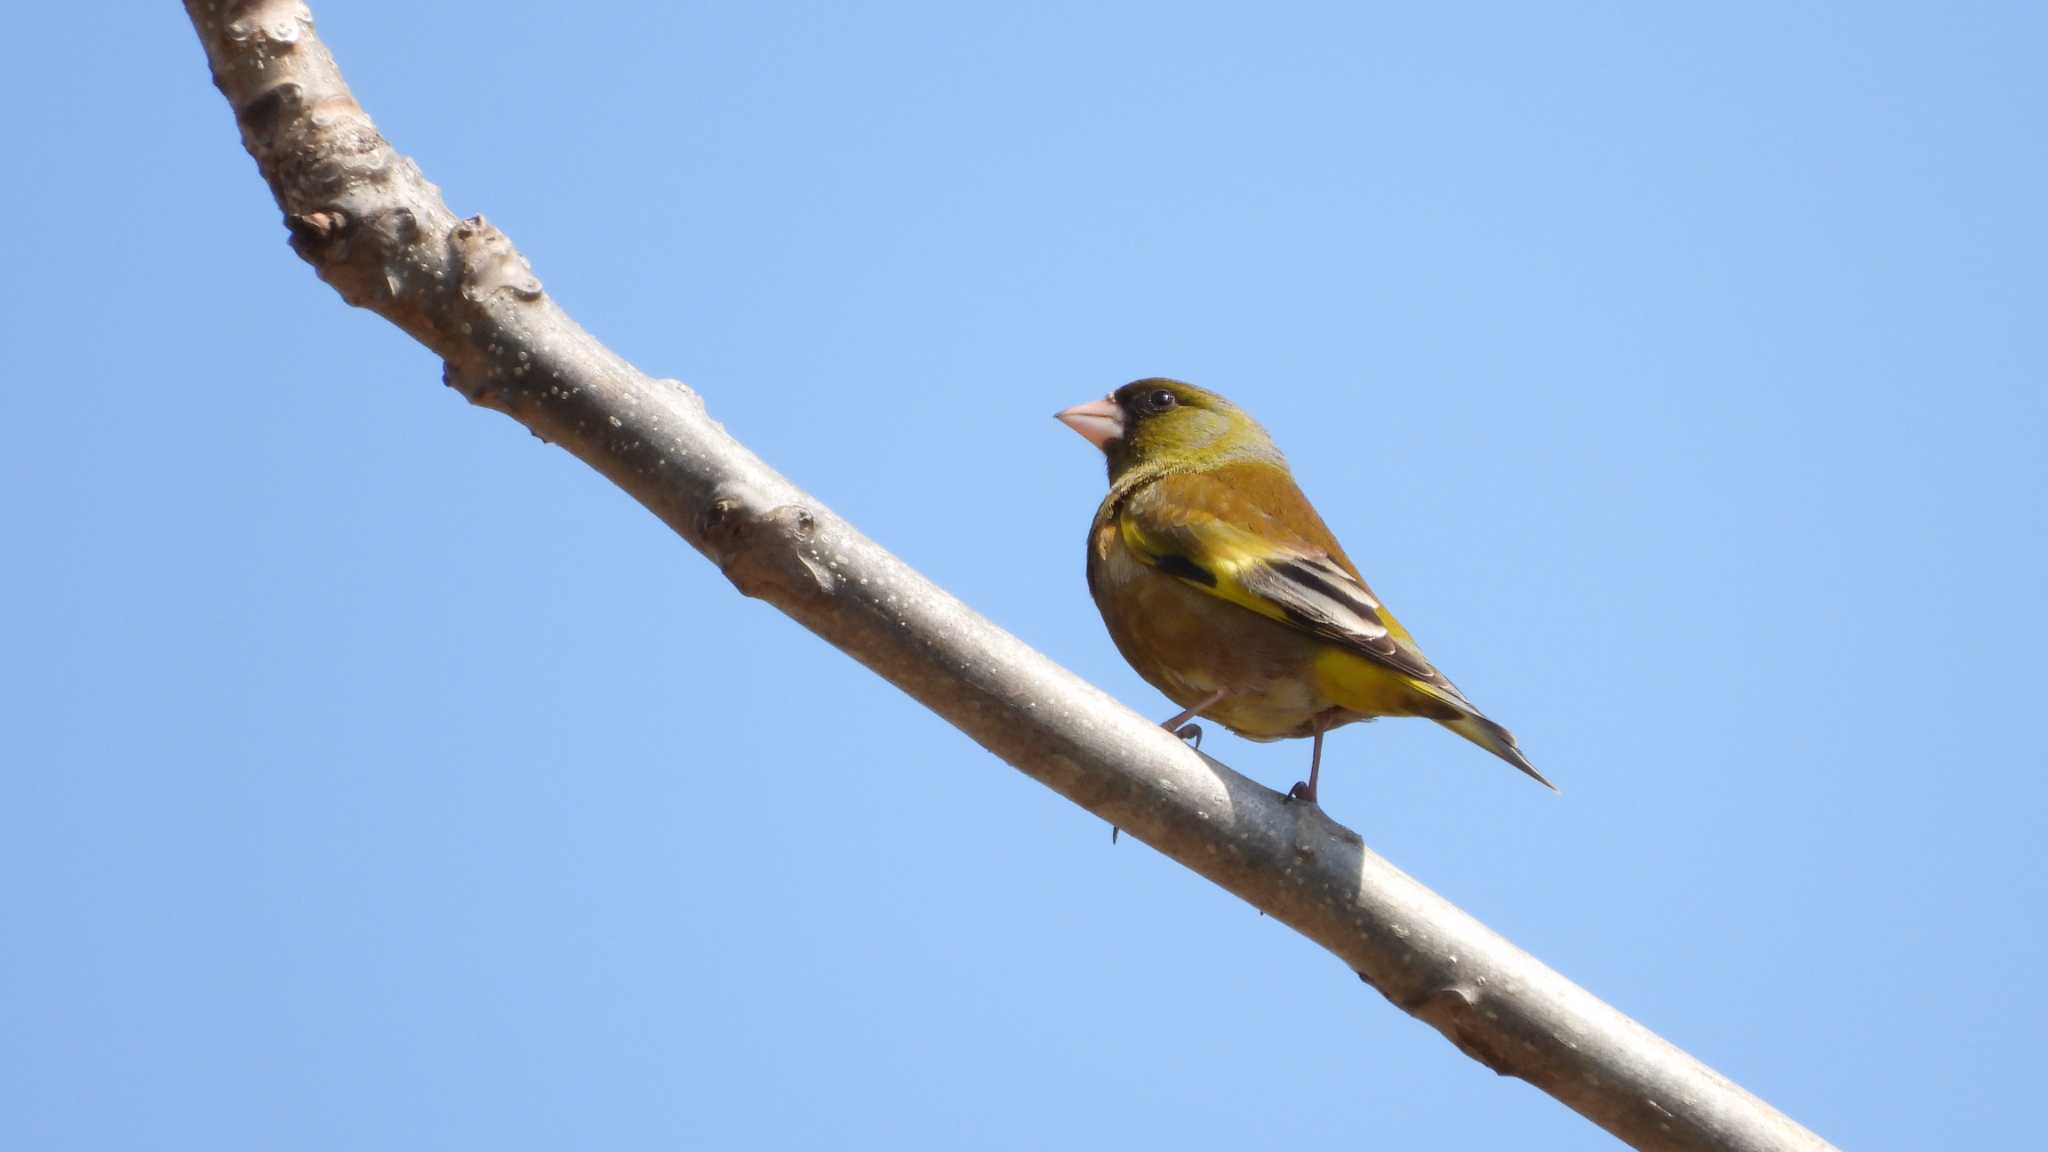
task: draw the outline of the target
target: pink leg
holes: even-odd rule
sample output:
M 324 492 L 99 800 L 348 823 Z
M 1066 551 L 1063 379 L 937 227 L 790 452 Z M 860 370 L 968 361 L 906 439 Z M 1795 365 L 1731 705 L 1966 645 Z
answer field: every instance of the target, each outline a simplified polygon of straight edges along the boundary
M 1198 748 L 1201 735 L 1199 727 L 1187 723 L 1198 714 L 1220 702 L 1227 694 L 1226 690 L 1220 689 L 1213 692 L 1195 705 L 1184 710 L 1173 717 L 1163 722 L 1161 726 L 1171 733 L 1185 736 L 1184 728 L 1194 727 L 1192 738 Z
M 1325 728 L 1319 724 L 1313 734 L 1312 761 L 1308 782 L 1298 783 L 1289 791 L 1289 798 L 1305 800 L 1313 804 L 1317 802 L 1317 788 L 1320 759 Z

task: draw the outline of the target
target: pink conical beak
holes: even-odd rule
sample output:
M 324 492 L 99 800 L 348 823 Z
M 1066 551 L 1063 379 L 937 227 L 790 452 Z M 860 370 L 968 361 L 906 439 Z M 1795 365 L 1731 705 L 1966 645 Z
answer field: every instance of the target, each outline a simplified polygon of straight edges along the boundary
M 1121 438 L 1124 432 L 1123 413 L 1111 398 L 1098 400 L 1073 406 L 1055 414 L 1056 418 L 1100 449 L 1107 450 L 1109 444 Z

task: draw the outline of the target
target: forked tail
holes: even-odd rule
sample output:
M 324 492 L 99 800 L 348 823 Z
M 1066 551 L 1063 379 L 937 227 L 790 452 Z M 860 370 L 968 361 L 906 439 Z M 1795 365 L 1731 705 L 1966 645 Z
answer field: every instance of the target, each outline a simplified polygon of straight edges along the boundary
M 1505 728 L 1482 715 L 1472 713 L 1438 721 L 1444 726 L 1516 767 L 1535 780 L 1555 792 L 1558 788 L 1539 772 L 1520 750 L 1513 735 Z

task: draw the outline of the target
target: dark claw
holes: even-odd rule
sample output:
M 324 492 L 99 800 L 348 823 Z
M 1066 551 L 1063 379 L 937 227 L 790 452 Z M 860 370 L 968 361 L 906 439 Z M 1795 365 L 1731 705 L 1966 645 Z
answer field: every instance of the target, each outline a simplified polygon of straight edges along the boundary
M 1118 842 L 1118 838 L 1120 834 L 1120 827 L 1112 824 L 1112 844 L 1114 845 Z
M 1199 750 L 1203 735 L 1203 728 L 1198 724 L 1190 722 L 1184 725 L 1174 733 L 1177 737 L 1190 743 L 1195 749 Z
M 1301 800 L 1314 805 L 1317 801 L 1317 795 L 1306 782 L 1297 782 L 1288 792 L 1287 797 L 1290 801 Z

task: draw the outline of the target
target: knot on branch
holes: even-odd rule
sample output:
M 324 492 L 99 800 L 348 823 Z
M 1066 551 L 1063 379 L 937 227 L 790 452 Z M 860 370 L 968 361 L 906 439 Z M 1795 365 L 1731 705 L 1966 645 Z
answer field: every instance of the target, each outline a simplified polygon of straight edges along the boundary
M 822 554 L 816 536 L 816 519 L 808 509 L 794 503 L 764 508 L 741 493 L 727 492 L 716 496 L 700 518 L 697 528 L 703 545 L 735 587 L 745 596 L 776 602 L 831 596 L 838 586 L 838 576 Z
M 237 104 L 236 112 L 245 147 L 255 159 L 281 205 L 291 206 L 324 203 L 348 194 L 365 184 L 386 185 L 399 164 L 398 156 L 346 89 L 305 88 L 305 72 L 289 72 L 267 84 L 268 74 L 255 79 L 262 87 Z
M 294 246 L 304 255 L 307 248 L 324 246 L 345 236 L 353 224 L 352 218 L 338 208 L 304 214 L 287 215 L 286 224 L 292 234 Z
M 1404 1009 L 1433 1026 L 1454 1044 L 1463 1054 L 1502 1076 L 1518 1074 L 1504 1049 L 1504 1039 L 1498 1026 L 1489 1024 L 1483 1017 L 1489 1013 L 1482 1006 L 1480 993 L 1471 986 L 1454 984 L 1438 988 L 1403 1004 Z
M 314 22 L 310 8 L 297 0 L 239 0 L 229 8 L 225 29 L 227 37 L 237 45 L 256 44 L 259 52 L 265 48 L 290 48 L 295 46 L 313 30 Z
M 506 235 L 480 215 L 463 221 L 450 232 L 450 252 L 459 271 L 460 292 L 465 301 L 481 305 L 505 294 L 519 301 L 537 301 L 543 293 L 540 281 Z
M 307 261 L 350 305 L 381 309 L 414 295 L 414 279 L 431 277 L 431 272 L 407 255 L 419 238 L 418 221 L 411 210 L 400 206 L 384 210 L 362 221 L 341 208 L 330 206 L 306 213 L 288 214 L 285 218 L 294 251 Z
M 268 52 L 272 42 L 290 44 L 301 34 L 294 13 L 304 16 L 303 6 L 248 4 L 226 33 L 232 39 L 260 41 L 240 58 L 255 74 L 240 78 L 247 85 L 222 83 L 234 98 L 244 145 L 255 160 L 283 210 L 293 249 L 352 305 L 372 308 L 399 299 L 427 269 L 415 249 L 420 229 L 411 209 L 396 206 L 403 190 L 394 184 L 409 171 L 348 92 L 316 69 L 271 64 L 288 58 Z
M 491 406 L 508 380 L 525 374 L 531 367 L 532 352 L 508 336 L 523 329 L 518 316 L 501 309 L 500 305 L 524 305 L 541 299 L 543 291 L 530 266 L 505 234 L 479 215 L 457 223 L 446 235 L 446 259 L 452 271 L 449 314 L 439 324 L 450 343 L 444 381 L 460 389 L 471 402 Z
M 245 146 L 261 163 L 274 152 L 281 129 L 295 119 L 304 105 L 304 91 L 300 84 L 286 79 L 267 88 L 237 108 L 237 122 L 243 133 Z

